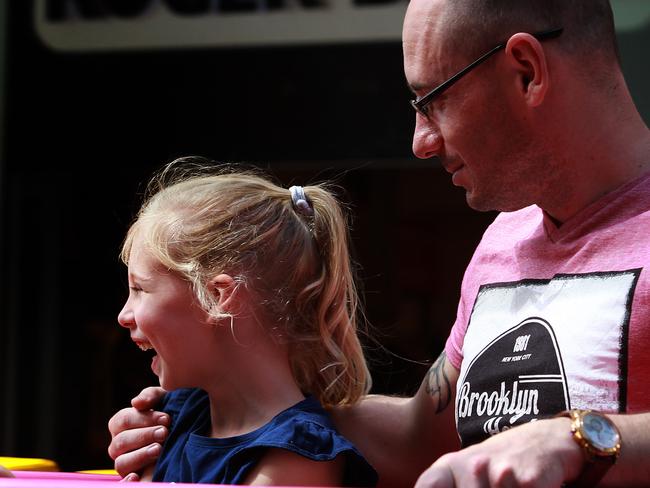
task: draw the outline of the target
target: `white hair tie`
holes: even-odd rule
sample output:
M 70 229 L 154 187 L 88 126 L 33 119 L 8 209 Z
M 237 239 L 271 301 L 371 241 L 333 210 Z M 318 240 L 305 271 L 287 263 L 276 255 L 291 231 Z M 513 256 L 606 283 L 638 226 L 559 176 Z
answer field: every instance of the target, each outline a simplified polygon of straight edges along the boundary
M 291 194 L 292 201 L 295 209 L 303 215 L 310 216 L 314 215 L 314 211 L 305 194 L 304 190 L 302 186 L 292 186 L 289 190 Z

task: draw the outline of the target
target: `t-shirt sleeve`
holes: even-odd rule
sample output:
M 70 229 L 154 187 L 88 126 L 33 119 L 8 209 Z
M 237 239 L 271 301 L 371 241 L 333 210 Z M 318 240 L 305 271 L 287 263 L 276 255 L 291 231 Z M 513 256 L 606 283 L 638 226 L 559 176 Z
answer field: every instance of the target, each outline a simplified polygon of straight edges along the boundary
M 456 369 L 460 371 L 463 358 L 463 346 L 473 303 L 473 297 L 475 293 L 477 285 L 474 274 L 474 264 L 476 260 L 479 250 L 478 248 L 466 269 L 461 286 L 461 294 L 458 305 L 456 319 L 447 339 L 445 347 L 445 352 L 448 360 Z M 468 300 L 472 300 L 472 304 L 468 303 Z
M 464 337 L 467 327 L 467 322 L 464 301 L 462 295 L 458 307 L 456 320 L 447 339 L 445 346 L 445 351 L 448 361 L 458 370 L 460 370 L 463 357 L 463 353 L 462 352 Z
M 455 322 L 446 341 L 445 352 L 449 361 L 456 369 L 460 370 L 463 358 L 463 345 L 477 293 L 482 283 L 483 274 L 479 271 L 486 268 L 492 269 L 495 264 L 490 262 L 492 252 L 493 242 L 502 240 L 503 231 L 499 230 L 501 213 L 495 221 L 487 228 L 466 269 L 462 280 L 460 297 Z

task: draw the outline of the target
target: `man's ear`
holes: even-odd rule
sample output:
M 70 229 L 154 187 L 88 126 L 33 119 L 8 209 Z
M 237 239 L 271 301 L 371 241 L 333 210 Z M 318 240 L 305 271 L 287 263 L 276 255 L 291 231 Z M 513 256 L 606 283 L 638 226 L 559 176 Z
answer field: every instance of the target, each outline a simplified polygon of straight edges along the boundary
M 235 280 L 228 274 L 219 274 L 210 280 L 209 287 L 215 298 L 221 312 L 236 313 L 236 290 L 237 288 Z
M 530 34 L 524 33 L 517 33 L 508 40 L 505 50 L 507 58 L 511 66 L 515 70 L 517 87 L 527 104 L 531 107 L 539 106 L 543 102 L 550 83 L 547 61 L 547 57 L 540 42 Z

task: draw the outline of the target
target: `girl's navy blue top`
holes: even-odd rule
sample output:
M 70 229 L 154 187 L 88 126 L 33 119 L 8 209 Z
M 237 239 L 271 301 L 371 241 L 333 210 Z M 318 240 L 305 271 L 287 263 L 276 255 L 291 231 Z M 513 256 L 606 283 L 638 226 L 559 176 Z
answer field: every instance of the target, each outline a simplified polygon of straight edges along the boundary
M 161 409 L 171 415 L 172 425 L 154 473 L 153 481 L 196 483 L 242 484 L 252 469 L 269 448 L 285 449 L 316 461 L 329 461 L 342 454 L 346 460 L 342 485 L 362 487 L 375 486 L 377 482 L 377 473 L 351 443 L 337 432 L 328 414 L 314 397 L 309 397 L 275 416 L 269 423 L 251 432 L 238 436 L 226 438 L 211 438 L 204 435 L 210 432 L 210 411 L 209 398 L 204 391 L 196 389 L 180 389 L 166 394 Z

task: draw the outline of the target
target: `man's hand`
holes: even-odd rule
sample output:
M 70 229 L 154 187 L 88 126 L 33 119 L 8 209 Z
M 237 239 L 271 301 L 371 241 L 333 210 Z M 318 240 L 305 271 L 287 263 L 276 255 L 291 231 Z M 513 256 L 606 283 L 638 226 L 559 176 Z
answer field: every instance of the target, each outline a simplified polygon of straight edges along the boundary
M 120 410 L 109 420 L 108 427 L 112 437 L 108 450 L 109 455 L 115 462 L 115 470 L 128 481 L 135 481 L 142 478 L 137 473 L 152 465 L 161 453 L 162 443 L 167 436 L 170 419 L 167 414 L 152 410 L 166 392 L 162 388 L 152 387 L 145 389 L 131 401 L 133 407 Z
M 584 456 L 580 448 L 571 437 L 569 418 L 555 418 L 537 421 L 514 428 L 492 437 L 479 444 L 442 456 L 420 476 L 415 488 L 445 488 L 460 487 L 464 488 L 485 487 L 560 487 L 563 482 L 575 479 L 581 471 L 584 461 Z

